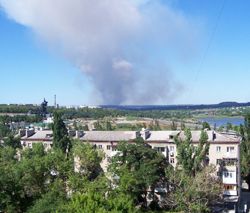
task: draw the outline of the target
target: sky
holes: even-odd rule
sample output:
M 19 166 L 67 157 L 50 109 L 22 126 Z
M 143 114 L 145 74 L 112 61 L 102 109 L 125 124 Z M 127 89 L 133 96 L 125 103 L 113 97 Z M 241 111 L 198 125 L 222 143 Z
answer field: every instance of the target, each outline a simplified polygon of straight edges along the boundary
M 0 0 L 0 103 L 27 103 L 40 104 L 45 97 L 52 106 L 55 93 L 57 97 L 57 102 L 62 105 L 131 104 L 206 104 L 228 101 L 246 102 L 250 101 L 250 94 L 247 89 L 250 77 L 250 26 L 249 1 L 219 0 L 161 0 L 92 0 L 96 3 L 85 0 L 54 0 Z

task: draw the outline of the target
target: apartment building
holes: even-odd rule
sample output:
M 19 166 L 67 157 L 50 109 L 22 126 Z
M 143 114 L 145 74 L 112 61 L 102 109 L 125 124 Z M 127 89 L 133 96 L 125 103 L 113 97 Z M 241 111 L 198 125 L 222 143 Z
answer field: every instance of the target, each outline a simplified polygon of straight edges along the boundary
M 97 148 L 103 150 L 106 156 L 102 163 L 102 166 L 105 172 L 108 164 L 108 159 L 115 155 L 117 152 L 117 144 L 121 141 L 126 141 L 131 144 L 138 137 L 142 137 L 147 144 L 157 151 L 163 154 L 172 166 L 176 167 L 177 163 L 177 148 L 174 140 L 176 136 L 184 140 L 185 136 L 183 131 L 151 131 L 147 129 L 142 129 L 142 131 L 69 131 L 69 136 L 84 142 L 88 142 Z M 209 153 L 207 157 L 209 164 L 216 166 L 217 172 L 216 174 L 221 178 L 224 186 L 224 194 L 226 197 L 236 201 L 240 195 L 240 186 L 241 182 L 239 161 L 240 157 L 240 142 L 241 138 L 234 134 L 226 133 L 220 133 L 213 131 L 207 131 L 208 137 L 208 141 L 210 144 Z M 53 137 L 52 131 L 48 130 L 40 131 L 36 131 L 32 130 L 20 130 L 21 142 L 24 147 L 28 147 L 32 148 L 33 143 L 43 143 L 46 150 L 51 149 Z M 199 142 L 201 131 L 191 131 L 193 145 L 197 146 Z

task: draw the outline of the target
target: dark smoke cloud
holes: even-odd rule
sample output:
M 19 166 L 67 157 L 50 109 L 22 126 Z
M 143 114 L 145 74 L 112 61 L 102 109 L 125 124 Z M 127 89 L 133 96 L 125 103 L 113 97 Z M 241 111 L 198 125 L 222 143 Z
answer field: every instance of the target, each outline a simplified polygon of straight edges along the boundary
M 151 104 L 168 103 L 175 97 L 176 91 L 180 92 L 181 86 L 176 82 L 167 65 L 166 58 L 157 59 L 157 55 L 161 54 L 170 54 L 172 51 L 181 55 L 186 48 L 193 44 L 197 34 L 190 20 L 181 13 L 167 5 L 154 0 L 55 0 L 0 0 L 0 4 L 10 18 L 21 24 L 31 28 L 33 32 L 49 45 L 64 56 L 78 67 L 94 86 L 94 95 L 90 102 L 99 100 L 101 103 L 110 104 Z

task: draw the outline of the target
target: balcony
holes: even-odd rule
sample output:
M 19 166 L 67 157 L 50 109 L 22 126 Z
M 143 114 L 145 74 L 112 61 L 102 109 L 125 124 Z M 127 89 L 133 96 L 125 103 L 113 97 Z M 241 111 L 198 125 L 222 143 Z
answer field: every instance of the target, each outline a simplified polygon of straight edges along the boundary
M 229 196 L 237 196 L 237 190 L 224 190 L 223 194 Z
M 237 179 L 236 172 L 228 171 L 223 171 L 223 175 L 222 178 L 223 184 L 230 184 L 228 185 L 233 184 L 237 184 Z

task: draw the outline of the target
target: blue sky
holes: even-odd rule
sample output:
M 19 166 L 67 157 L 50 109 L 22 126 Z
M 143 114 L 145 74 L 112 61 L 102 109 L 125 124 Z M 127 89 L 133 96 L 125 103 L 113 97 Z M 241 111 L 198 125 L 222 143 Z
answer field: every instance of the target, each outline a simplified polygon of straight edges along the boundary
M 181 0 L 166 1 L 175 10 L 189 18 L 199 31 L 197 41 L 193 51 L 184 53 L 180 60 L 176 55 L 172 55 L 167 62 L 175 81 L 181 84 L 181 89 L 174 93 L 175 98 L 168 99 L 161 104 L 183 104 L 216 103 L 224 101 L 231 101 L 246 102 L 250 101 L 250 94 L 248 91 L 248 87 L 250 76 L 250 60 L 248 60 L 250 53 L 250 24 L 249 26 L 250 15 L 249 10 L 250 6 L 250 2 L 246 1 L 242 1 L 226 0 L 219 21 L 217 22 L 219 13 L 222 7 L 223 1 L 211 0 L 193 0 L 191 1 Z M 0 70 L 1 74 L 0 83 L 0 103 L 32 103 L 39 104 L 44 97 L 52 104 L 54 95 L 56 93 L 58 102 L 61 105 L 96 104 L 91 98 L 94 94 L 92 91 L 93 85 L 89 78 L 79 70 L 77 66 L 61 54 L 52 50 L 46 45 L 38 39 L 30 29 L 7 18 L 5 12 L 1 9 L 0 16 Z M 165 56 L 170 52 L 162 50 L 154 54 L 162 60 L 166 60 Z M 216 32 L 214 30 L 217 23 Z

